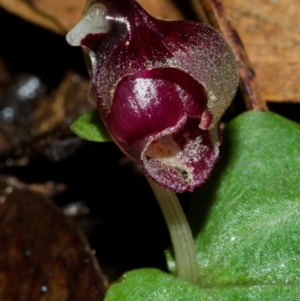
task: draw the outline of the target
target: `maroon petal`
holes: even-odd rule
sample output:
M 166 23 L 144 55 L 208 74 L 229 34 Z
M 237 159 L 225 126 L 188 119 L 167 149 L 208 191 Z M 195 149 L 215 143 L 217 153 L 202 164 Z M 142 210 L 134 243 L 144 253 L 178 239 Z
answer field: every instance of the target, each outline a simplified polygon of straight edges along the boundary
M 187 118 L 184 105 L 181 99 L 176 86 L 170 77 L 172 73 L 172 69 L 155 69 L 142 71 L 131 76 L 124 77 L 119 83 L 115 92 L 111 111 L 104 119 L 107 125 L 108 130 L 116 142 L 122 150 L 137 161 L 141 161 L 141 154 L 146 146 L 151 141 L 167 133 L 176 131 L 184 124 Z
M 189 118 L 185 124 L 180 130 L 152 141 L 142 154 L 142 165 L 147 175 L 160 185 L 176 192 L 182 192 L 187 190 L 192 191 L 196 187 L 202 184 L 208 177 L 214 164 L 218 158 L 219 150 L 219 132 L 217 127 L 210 131 L 201 130 L 198 126 L 200 121 Z M 166 149 L 170 152 L 166 156 Z
M 205 181 L 218 155 L 218 135 L 215 130 L 211 131 L 206 131 L 199 128 L 200 119 L 206 107 L 206 97 L 203 87 L 187 74 L 172 68 L 162 68 L 142 71 L 131 76 L 124 77 L 119 83 L 115 92 L 111 111 L 105 119 L 109 131 L 122 150 L 141 164 L 146 174 L 159 184 L 177 192 L 191 190 Z

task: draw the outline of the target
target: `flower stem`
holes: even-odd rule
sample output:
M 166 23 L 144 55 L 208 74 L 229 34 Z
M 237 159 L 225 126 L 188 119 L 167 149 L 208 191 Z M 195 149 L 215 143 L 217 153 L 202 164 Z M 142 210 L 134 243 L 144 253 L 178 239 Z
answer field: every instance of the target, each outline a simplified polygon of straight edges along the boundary
M 169 229 L 175 255 L 177 274 L 178 277 L 192 283 L 196 284 L 198 279 L 197 259 L 195 247 L 190 228 L 185 215 L 180 204 L 176 194 L 164 188 L 159 186 L 150 179 L 147 178 L 160 206 Z

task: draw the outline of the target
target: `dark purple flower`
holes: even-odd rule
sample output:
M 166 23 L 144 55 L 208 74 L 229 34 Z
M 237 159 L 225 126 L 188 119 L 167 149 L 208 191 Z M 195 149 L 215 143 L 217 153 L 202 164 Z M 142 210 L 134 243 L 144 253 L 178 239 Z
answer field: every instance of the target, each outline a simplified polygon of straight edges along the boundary
M 121 150 L 140 164 L 145 173 L 157 183 L 176 192 L 191 191 L 206 180 L 217 158 L 220 139 L 218 121 L 230 103 L 235 93 L 238 82 L 237 66 L 234 53 L 221 35 L 210 26 L 190 21 L 164 21 L 155 19 L 147 14 L 134 0 L 91 0 L 87 2 L 82 21 L 68 34 L 67 39 L 72 46 L 81 45 L 90 59 L 89 68 L 92 79 L 89 99 L 95 102 L 108 131 Z

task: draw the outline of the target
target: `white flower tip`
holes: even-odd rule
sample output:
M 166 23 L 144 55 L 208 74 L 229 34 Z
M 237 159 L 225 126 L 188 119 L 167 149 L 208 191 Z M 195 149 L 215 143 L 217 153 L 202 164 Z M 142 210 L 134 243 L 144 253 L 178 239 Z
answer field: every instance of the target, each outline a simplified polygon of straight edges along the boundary
M 72 46 L 80 46 L 82 41 L 86 36 L 90 34 L 107 33 L 109 28 L 109 24 L 106 18 L 106 11 L 105 7 L 101 4 L 95 4 L 90 7 L 85 14 L 80 22 L 67 34 L 66 39 L 68 43 Z

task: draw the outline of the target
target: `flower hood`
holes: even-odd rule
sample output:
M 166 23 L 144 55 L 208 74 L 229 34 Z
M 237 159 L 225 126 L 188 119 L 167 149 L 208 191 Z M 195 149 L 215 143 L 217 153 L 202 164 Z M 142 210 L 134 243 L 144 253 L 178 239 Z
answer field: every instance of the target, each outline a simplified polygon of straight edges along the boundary
M 157 183 L 176 192 L 190 191 L 205 181 L 218 157 L 218 149 L 220 141 L 218 122 L 234 96 L 238 82 L 237 66 L 234 53 L 221 35 L 210 26 L 190 21 L 164 21 L 155 19 L 149 15 L 133 0 L 92 0 L 87 2 L 82 21 L 68 34 L 67 39 L 71 45 L 81 45 L 90 59 L 88 63 L 91 76 L 91 90 L 88 97 L 95 102 L 108 131 L 121 150 L 140 164 L 145 173 Z

